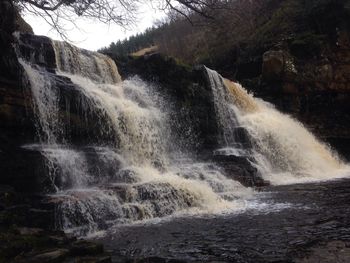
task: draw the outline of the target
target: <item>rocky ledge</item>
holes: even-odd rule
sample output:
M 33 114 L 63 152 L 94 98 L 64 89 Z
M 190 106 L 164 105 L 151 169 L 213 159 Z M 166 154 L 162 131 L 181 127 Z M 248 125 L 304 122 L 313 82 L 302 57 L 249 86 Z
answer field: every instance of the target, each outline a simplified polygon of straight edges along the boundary
M 38 203 L 33 202 L 33 196 L 28 196 L 18 193 L 11 186 L 0 185 L 0 263 L 14 262 L 23 263 L 57 263 L 61 262 L 100 263 L 112 262 L 110 256 L 104 252 L 103 246 L 100 244 L 83 240 L 78 240 L 74 237 L 69 237 L 63 231 L 54 231 L 54 211 L 48 207 L 44 207 L 39 201 L 41 196 L 37 197 Z
M 111 258 L 108 254 L 104 253 L 103 245 L 98 243 L 81 240 L 77 240 L 73 237 L 69 237 L 62 232 L 58 231 L 48 231 L 38 228 L 14 227 L 0 232 L 0 262 L 29 263 L 57 263 L 61 262 L 66 263 L 70 262 L 89 263 L 106 263 L 111 262 Z

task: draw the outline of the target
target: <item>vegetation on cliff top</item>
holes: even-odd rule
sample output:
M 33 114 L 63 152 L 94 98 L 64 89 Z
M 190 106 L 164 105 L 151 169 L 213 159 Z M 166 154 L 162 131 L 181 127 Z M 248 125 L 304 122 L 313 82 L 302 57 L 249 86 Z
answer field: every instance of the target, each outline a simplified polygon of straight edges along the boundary
M 136 35 L 122 41 L 111 43 L 109 47 L 103 48 L 99 51 L 112 54 L 122 59 L 130 53 L 152 45 L 158 46 L 160 52 L 177 58 L 189 64 L 204 63 L 210 66 L 223 69 L 234 61 L 247 58 L 245 54 L 249 54 L 250 59 L 254 59 L 254 54 L 261 54 L 262 50 L 267 50 L 286 41 L 290 44 L 295 55 L 316 56 L 320 55 L 320 50 L 330 43 L 336 45 L 337 28 L 342 27 L 349 27 L 350 16 L 350 1 L 346 0 L 289 0 L 279 1 L 275 0 L 249 1 L 239 0 L 235 1 L 229 1 L 225 9 L 214 9 L 212 14 L 215 19 L 211 20 L 206 19 L 193 12 L 190 16 L 191 21 L 177 14 L 169 13 L 167 21 L 157 27 L 152 28 L 141 34 Z

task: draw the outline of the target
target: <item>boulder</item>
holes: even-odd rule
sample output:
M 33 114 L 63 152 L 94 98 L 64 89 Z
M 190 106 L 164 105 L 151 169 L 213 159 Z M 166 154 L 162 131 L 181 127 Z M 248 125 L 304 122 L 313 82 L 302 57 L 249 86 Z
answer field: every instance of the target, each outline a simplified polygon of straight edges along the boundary
M 243 185 L 249 187 L 259 187 L 269 185 L 269 182 L 265 181 L 259 174 L 257 169 L 251 163 L 248 157 L 243 156 L 227 155 L 214 155 L 213 158 L 214 162 L 219 166 L 223 168 L 226 176 L 231 179 L 238 181 Z
M 0 168 L 1 172 L 0 179 L 0 183 L 10 185 L 16 189 L 14 190 L 26 193 L 30 193 L 51 192 L 53 189 L 52 183 L 47 175 L 48 171 L 46 165 L 46 160 L 40 152 L 36 150 L 29 150 L 21 147 L 9 146 L 9 148 L 2 149 L 0 156 Z
M 281 79 L 282 76 L 284 71 L 284 66 L 285 62 L 284 53 L 283 51 L 268 51 L 263 54 L 262 75 L 264 79 L 268 81 L 272 81 Z

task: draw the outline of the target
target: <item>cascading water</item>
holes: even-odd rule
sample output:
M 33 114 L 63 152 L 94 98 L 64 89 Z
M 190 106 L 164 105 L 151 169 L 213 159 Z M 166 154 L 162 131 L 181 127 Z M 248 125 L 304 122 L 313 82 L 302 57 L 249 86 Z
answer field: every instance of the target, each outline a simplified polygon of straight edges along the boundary
M 117 223 L 131 222 L 182 213 L 205 213 L 245 208 L 245 199 L 253 193 L 239 183 L 225 177 L 218 166 L 207 163 L 199 163 L 191 159 L 176 163 L 170 155 L 168 144 L 172 143 L 168 130 L 168 116 L 159 105 L 163 103 L 162 98 L 148 85 L 137 78 L 121 81 L 115 63 L 109 58 L 101 54 L 79 49 L 66 43 L 53 41 L 52 45 L 55 52 L 56 68 L 54 73 L 30 60 L 19 59 L 25 71 L 32 92 L 39 132 L 43 133 L 39 144 L 26 146 L 39 149 L 47 160 L 52 180 L 56 187 L 56 193 L 50 194 L 51 202 L 56 203 L 57 223 L 59 228 L 81 234 L 90 233 Z M 114 138 L 113 142 L 80 146 L 73 146 L 66 134 L 68 128 L 61 121 L 59 95 L 56 78 L 67 79 L 74 84 L 69 87 L 82 97 L 85 104 L 82 111 L 93 110 L 100 116 L 98 122 L 104 124 L 103 132 Z
M 333 151 L 326 145 L 317 140 L 302 124 L 288 116 L 279 112 L 271 105 L 259 99 L 255 98 L 251 95 L 238 84 L 223 78 L 216 72 L 206 68 L 213 92 L 215 106 L 222 131 L 226 139 L 226 146 L 235 146 L 239 143 L 234 136 L 235 128 L 242 127 L 248 132 L 252 147 L 250 154 L 254 163 L 261 173 L 264 178 L 274 184 L 281 184 L 298 183 L 311 181 L 324 180 L 341 177 L 349 173 L 349 166 L 345 165 Z

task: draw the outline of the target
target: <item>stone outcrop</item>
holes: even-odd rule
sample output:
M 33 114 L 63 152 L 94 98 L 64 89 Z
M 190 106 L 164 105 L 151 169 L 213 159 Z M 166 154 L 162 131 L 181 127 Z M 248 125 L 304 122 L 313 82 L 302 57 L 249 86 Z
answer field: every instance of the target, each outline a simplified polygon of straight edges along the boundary
M 108 254 L 104 252 L 103 246 L 100 244 L 87 241 L 80 241 L 73 237 L 69 237 L 60 231 L 49 231 L 38 228 L 14 227 L 0 233 L 0 262 L 36 263 L 80 262 L 103 263 L 108 263 L 112 262 L 111 258 Z
M 35 163 L 37 155 L 32 155 L 20 148 L 22 144 L 33 142 L 35 135 L 35 126 L 33 120 L 33 113 L 30 106 L 31 96 L 30 92 L 22 88 L 22 77 L 23 71 L 19 64 L 14 50 L 12 46 L 14 39 L 12 33 L 19 29 L 17 22 L 19 16 L 16 10 L 9 1 L 2 1 L 0 4 L 0 161 L 0 166 L 1 172 L 0 179 L 0 183 L 5 184 L 10 184 L 14 186 L 18 186 L 18 190 L 25 188 L 24 185 L 29 185 L 33 186 L 37 180 L 32 180 L 35 175 L 34 166 L 32 170 L 28 167 L 28 163 Z
M 214 162 L 221 167 L 222 167 L 227 177 L 233 180 L 239 181 L 243 185 L 249 187 L 260 187 L 270 185 L 270 183 L 262 178 L 258 172 L 257 168 L 253 167 L 250 162 L 248 157 L 241 156 L 227 155 L 214 155 L 213 158 Z
M 262 74 L 263 78 L 267 80 L 277 80 L 281 78 L 283 73 L 284 73 L 285 61 L 285 57 L 283 51 L 268 51 L 270 52 L 265 52 L 263 55 Z
M 350 153 L 348 149 L 350 144 L 350 114 L 350 86 L 349 82 L 350 68 L 350 45 L 340 44 L 349 38 L 349 31 L 346 31 L 339 35 L 337 44 L 323 51 L 320 57 L 308 58 L 296 56 L 292 49 L 288 46 L 277 51 L 268 51 L 263 54 L 262 75 L 252 82 L 245 80 L 248 87 L 254 91 L 256 95 L 265 99 L 276 105 L 280 110 L 291 114 L 309 127 L 317 135 L 337 149 L 343 156 L 348 157 Z

